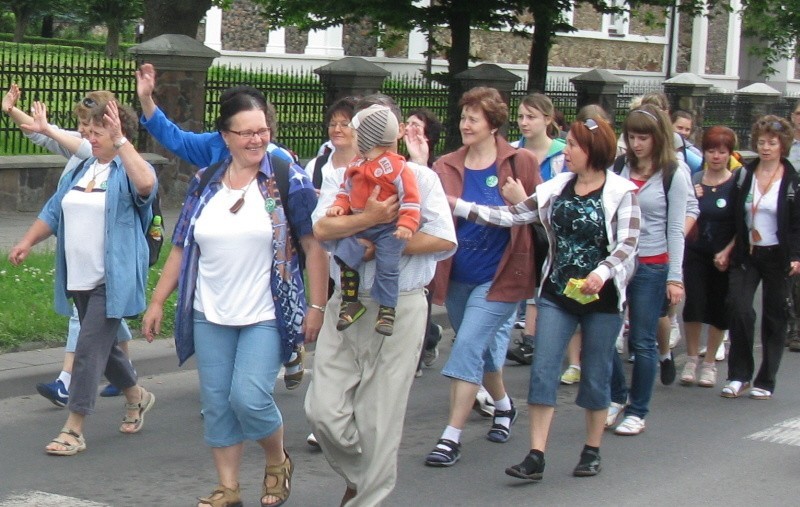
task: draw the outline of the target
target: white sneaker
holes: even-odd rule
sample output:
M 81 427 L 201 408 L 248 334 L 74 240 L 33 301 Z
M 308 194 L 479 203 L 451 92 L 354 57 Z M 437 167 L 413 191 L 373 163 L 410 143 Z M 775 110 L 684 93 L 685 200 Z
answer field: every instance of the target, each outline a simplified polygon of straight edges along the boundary
M 629 436 L 641 434 L 645 429 L 645 420 L 637 416 L 630 415 L 625 417 L 621 424 L 616 427 L 615 434 Z
M 717 361 L 721 361 L 725 360 L 726 356 L 726 349 L 724 341 L 723 341 L 718 348 L 716 353 L 715 358 Z
M 695 383 L 696 379 L 697 362 L 690 359 L 685 364 L 680 377 L 680 383 L 683 385 L 692 385 Z
M 316 438 L 313 433 L 310 433 L 307 438 L 307 444 L 319 450 L 320 446 Z
M 676 326 L 670 328 L 669 343 L 669 349 L 673 349 L 681 339 L 680 329 Z
M 705 356 L 707 352 L 707 348 L 706 346 L 702 346 L 699 350 L 698 355 L 700 357 L 705 357 Z
M 624 409 L 626 405 L 613 402 L 612 401 L 609 407 L 605 425 L 606 429 L 614 426 L 619 415 Z
M 439 356 L 438 345 L 431 350 L 423 350 L 423 364 L 427 367 L 431 367 L 435 363 Z
M 492 398 L 483 386 L 480 387 L 473 405 L 473 409 L 479 414 L 484 417 L 491 417 L 494 415 L 495 407 Z

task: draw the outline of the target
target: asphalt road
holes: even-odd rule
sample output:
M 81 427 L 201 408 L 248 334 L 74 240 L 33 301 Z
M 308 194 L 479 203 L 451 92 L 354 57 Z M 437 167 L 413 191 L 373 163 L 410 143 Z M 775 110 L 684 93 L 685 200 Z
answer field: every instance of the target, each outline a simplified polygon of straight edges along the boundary
M 521 460 L 528 450 L 526 398 L 529 368 L 509 365 L 506 370 L 507 389 L 523 411 L 508 443 L 495 445 L 484 438 L 491 421 L 474 414 L 464 432 L 462 460 L 452 468 L 436 469 L 423 466 L 423 458 L 438 439 L 446 422 L 449 382 L 438 373 L 449 351 L 452 331 L 446 331 L 441 358 L 413 385 L 400 453 L 398 485 L 385 504 L 391 506 L 620 505 L 800 506 L 800 378 L 800 354 L 786 352 L 772 401 L 720 398 L 718 389 L 657 385 L 645 433 L 634 437 L 622 437 L 607 433 L 602 446 L 603 472 L 595 478 L 575 478 L 571 476 L 584 440 L 584 412 L 574 405 L 576 386 L 562 386 L 547 454 L 544 481 L 529 484 L 503 475 L 504 468 Z M 75 457 L 58 458 L 45 455 L 42 448 L 61 426 L 66 414 L 34 393 L 28 377 L 15 382 L 20 386 L 3 386 L 0 402 L 0 507 L 131 505 L 190 506 L 196 497 L 208 494 L 215 484 L 214 467 L 203 441 L 195 370 L 168 368 L 158 361 L 139 368 L 145 386 L 157 395 L 157 405 L 147 416 L 144 430 L 138 435 L 122 435 L 117 430 L 123 411 L 121 398 L 98 400 L 97 413 L 90 418 L 85 431 L 88 450 Z M 298 391 L 285 391 L 280 380 L 276 395 L 286 423 L 286 446 L 296 465 L 292 494 L 286 505 L 314 507 L 338 506 L 345 485 L 329 467 L 322 454 L 304 443 L 309 427 L 301 410 L 307 382 Z M 256 444 L 247 445 L 241 478 L 245 506 L 258 505 L 263 461 Z M 679 372 L 685 357 L 680 344 L 676 350 Z M 31 394 L 19 395 L 25 384 Z M 726 367 L 723 362 L 719 370 L 724 379 Z

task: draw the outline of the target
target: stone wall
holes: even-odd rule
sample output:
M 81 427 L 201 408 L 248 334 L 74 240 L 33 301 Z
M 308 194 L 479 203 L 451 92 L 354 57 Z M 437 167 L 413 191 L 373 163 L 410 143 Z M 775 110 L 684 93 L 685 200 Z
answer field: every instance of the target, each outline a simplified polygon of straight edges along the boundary
M 705 72 L 711 74 L 725 74 L 725 67 L 727 55 L 728 45 L 729 13 L 719 5 L 709 20 L 706 60 L 706 67 Z
M 676 73 L 681 73 L 688 72 L 691 58 L 692 37 L 693 31 L 693 19 L 684 14 L 680 14 L 678 18 L 678 45 L 675 65 Z
M 619 40 L 585 39 L 558 37 L 551 51 L 549 61 L 550 66 L 601 68 L 611 70 L 625 70 L 658 72 L 662 71 L 663 51 L 663 45 L 640 42 L 627 41 L 623 39 Z
M 345 55 L 348 56 L 371 57 L 376 56 L 377 42 L 377 38 L 372 32 L 374 24 L 364 19 L 360 24 L 348 24 L 343 27 L 343 32 L 342 43 Z
M 269 30 L 267 20 L 262 14 L 262 9 L 248 0 L 233 1 L 230 7 L 223 11 L 222 22 L 222 49 L 227 50 L 252 51 L 264 51 L 267 43 Z
M 601 30 L 602 26 L 602 17 L 603 15 L 590 6 L 585 4 L 579 4 L 573 13 L 573 25 L 580 30 L 595 31 Z

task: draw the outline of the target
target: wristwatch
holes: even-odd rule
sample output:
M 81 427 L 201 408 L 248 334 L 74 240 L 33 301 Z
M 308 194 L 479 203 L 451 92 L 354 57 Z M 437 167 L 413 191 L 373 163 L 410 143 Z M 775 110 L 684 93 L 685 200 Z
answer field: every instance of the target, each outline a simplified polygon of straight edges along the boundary
M 118 150 L 128 142 L 127 138 L 123 136 L 120 139 L 113 143 L 114 149 Z
M 326 307 L 309 303 L 308 302 L 308 307 L 315 309 L 319 311 L 324 314 L 325 312 L 325 308 Z

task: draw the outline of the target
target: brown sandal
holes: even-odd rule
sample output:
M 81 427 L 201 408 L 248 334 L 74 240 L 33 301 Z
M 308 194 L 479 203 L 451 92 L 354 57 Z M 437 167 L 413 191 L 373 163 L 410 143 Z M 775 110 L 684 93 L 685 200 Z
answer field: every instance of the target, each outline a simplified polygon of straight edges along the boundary
M 395 308 L 381 305 L 379 308 L 378 317 L 375 327 L 375 331 L 380 334 L 386 336 L 391 336 L 393 333 L 393 327 L 395 319 Z
M 361 317 L 366 311 L 366 307 L 358 301 L 352 302 L 347 302 L 343 301 L 341 304 L 339 314 L 339 319 L 336 327 L 338 331 L 342 331 L 346 329 Z
M 78 453 L 86 450 L 86 444 L 82 435 L 71 429 L 65 427 L 60 431 L 59 436 L 63 434 L 65 435 L 69 435 L 76 439 L 76 443 L 72 444 L 64 439 L 55 438 L 49 443 L 54 443 L 64 447 L 64 449 L 50 449 L 46 447 L 45 451 L 47 454 L 59 456 L 72 456 Z
M 125 407 L 126 411 L 137 410 L 138 412 L 137 417 L 131 417 L 126 414 L 120 427 L 119 431 L 126 434 L 134 434 L 139 432 L 143 428 L 145 414 L 152 408 L 155 402 L 155 396 L 150 392 L 140 386 L 140 399 L 139 403 L 125 403 Z M 133 425 L 132 430 L 125 430 L 125 425 Z
M 291 489 L 291 481 L 293 470 L 293 464 L 286 450 L 284 448 L 285 459 L 281 464 L 272 466 L 266 465 L 261 500 L 261 507 L 278 507 L 284 504 L 290 495 Z M 274 503 L 264 503 L 263 498 L 267 496 L 273 496 L 280 499 Z M 270 476 L 276 478 L 276 484 L 270 487 L 268 484 Z
M 242 502 L 240 496 L 240 487 L 237 485 L 236 489 L 231 489 L 221 485 L 218 485 L 208 497 L 202 497 L 197 500 L 202 504 L 208 505 L 212 507 L 242 507 Z

